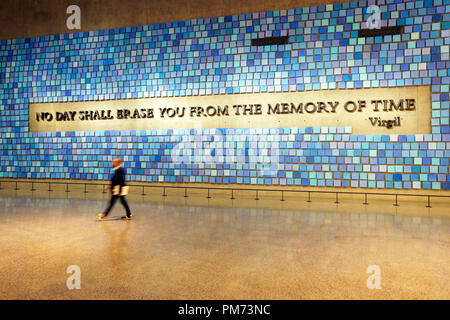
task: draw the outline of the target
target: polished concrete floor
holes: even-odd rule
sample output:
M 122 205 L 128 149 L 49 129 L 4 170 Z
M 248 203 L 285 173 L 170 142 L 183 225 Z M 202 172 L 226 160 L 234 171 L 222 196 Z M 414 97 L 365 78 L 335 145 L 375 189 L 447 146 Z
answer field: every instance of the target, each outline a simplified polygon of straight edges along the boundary
M 128 198 L 135 219 L 131 221 L 116 220 L 96 222 L 94 216 L 105 208 L 109 195 L 94 190 L 84 194 L 81 189 L 66 193 L 63 188 L 52 192 L 7 189 L 0 190 L 0 299 L 450 299 L 450 225 L 449 202 L 433 200 L 432 208 L 425 208 L 424 199 L 401 199 L 399 207 L 393 206 L 393 199 L 369 199 L 369 205 L 362 205 L 363 200 L 355 196 L 340 199 L 339 205 L 334 203 L 335 199 L 314 195 L 311 203 L 303 196 L 286 196 L 286 201 L 281 202 L 278 195 L 260 194 L 257 202 L 252 194 L 235 194 L 238 199 L 230 200 L 229 194 L 213 194 L 210 200 L 200 191 L 183 198 L 184 190 L 170 191 L 168 197 L 162 197 L 160 191 L 146 190 L 146 197 L 133 192 Z M 79 265 L 81 272 L 81 289 L 68 290 L 66 268 L 71 265 Z M 379 266 L 381 272 L 380 289 L 368 289 L 366 269 L 371 265 Z M 111 216 L 123 215 L 123 209 L 118 202 Z

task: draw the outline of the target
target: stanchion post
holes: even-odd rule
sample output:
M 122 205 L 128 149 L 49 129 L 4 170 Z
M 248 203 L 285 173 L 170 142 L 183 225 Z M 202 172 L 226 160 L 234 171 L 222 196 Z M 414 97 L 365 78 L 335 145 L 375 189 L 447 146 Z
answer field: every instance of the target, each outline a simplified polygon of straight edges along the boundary
M 145 196 L 146 194 L 144 192 L 144 190 L 145 186 L 142 186 L 142 194 L 140 195 Z
M 162 196 L 165 197 L 168 195 L 165 193 L 165 187 L 163 187 L 163 192 Z
M 18 183 L 16 180 L 15 185 L 15 189 L 16 191 L 20 189 L 18 187 Z
M 281 191 L 281 193 L 282 197 L 280 201 L 285 201 L 284 198 L 284 191 Z
M 184 188 L 184 197 L 187 198 L 188 197 L 187 192 L 187 188 Z
M 259 200 L 258 195 L 258 190 L 256 190 L 256 195 L 255 200 Z
M 34 187 L 34 182 L 32 182 L 32 186 L 31 191 L 35 191 L 36 189 Z
M 395 197 L 395 204 L 394 202 L 393 206 L 399 206 L 398 201 L 398 194 L 396 194 Z
M 66 193 L 70 192 L 69 189 L 69 183 L 66 183 L 66 192 L 65 190 Z
M 427 198 L 428 198 L 428 202 L 426 206 L 424 207 L 431 208 L 432 207 L 430 201 L 430 195 L 428 195 Z
M 51 192 L 52 191 L 51 186 L 51 182 L 47 183 L 49 184 L 49 188 L 48 191 Z
M 336 199 L 334 203 L 337 204 L 339 204 L 338 196 L 338 192 L 336 192 Z
M 85 182 L 84 186 L 85 184 L 85 188 L 84 193 L 88 193 L 87 189 L 87 185 Z
M 234 189 L 231 189 L 232 192 L 231 197 L 230 199 L 232 200 L 236 199 L 234 197 Z
M 310 195 L 310 191 L 308 191 L 308 198 L 307 202 L 312 202 L 311 199 Z
M 208 199 L 212 198 L 210 196 L 210 190 L 208 187 L 208 192 L 207 199 Z
M 367 192 L 365 195 L 365 202 L 362 204 L 367 205 L 368 205 L 367 196 Z

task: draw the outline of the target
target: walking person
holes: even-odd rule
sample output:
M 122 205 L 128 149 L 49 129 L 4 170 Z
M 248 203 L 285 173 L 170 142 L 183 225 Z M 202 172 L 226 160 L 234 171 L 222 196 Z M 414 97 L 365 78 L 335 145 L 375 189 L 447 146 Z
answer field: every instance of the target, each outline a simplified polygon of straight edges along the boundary
M 106 187 L 107 190 L 111 190 L 111 199 L 109 205 L 103 213 L 98 214 L 97 219 L 101 220 L 108 216 L 116 201 L 120 199 L 121 203 L 124 207 L 126 211 L 126 216 L 120 217 L 123 219 L 131 219 L 132 215 L 129 207 L 126 201 L 125 197 L 126 191 L 128 188 L 125 183 L 125 169 L 121 167 L 121 159 L 117 158 L 112 161 L 114 172 L 111 181 L 111 185 Z

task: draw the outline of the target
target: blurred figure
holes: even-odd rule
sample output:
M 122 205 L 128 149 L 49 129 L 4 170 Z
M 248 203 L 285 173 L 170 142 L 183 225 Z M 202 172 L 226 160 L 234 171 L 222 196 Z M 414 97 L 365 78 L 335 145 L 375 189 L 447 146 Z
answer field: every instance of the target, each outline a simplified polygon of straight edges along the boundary
M 131 219 L 132 215 L 129 207 L 126 201 L 125 196 L 128 191 L 128 186 L 125 185 L 125 170 L 121 166 L 121 159 L 117 158 L 112 161 L 114 172 L 111 181 L 111 185 L 106 187 L 107 190 L 111 190 L 111 199 L 109 205 L 103 213 L 97 215 L 97 219 L 101 220 L 108 216 L 115 203 L 119 198 L 126 211 L 126 216 L 120 217 L 123 219 Z

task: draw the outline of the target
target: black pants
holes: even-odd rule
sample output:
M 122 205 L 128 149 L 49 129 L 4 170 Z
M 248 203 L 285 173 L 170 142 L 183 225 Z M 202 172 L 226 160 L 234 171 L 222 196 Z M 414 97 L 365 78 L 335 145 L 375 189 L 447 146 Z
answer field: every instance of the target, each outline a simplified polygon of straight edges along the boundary
M 125 199 L 125 196 L 112 195 L 109 205 L 106 210 L 105 209 L 104 215 L 107 216 L 113 207 L 117 199 L 120 198 L 120 200 L 126 211 L 127 218 L 131 216 L 131 212 L 129 207 Z

